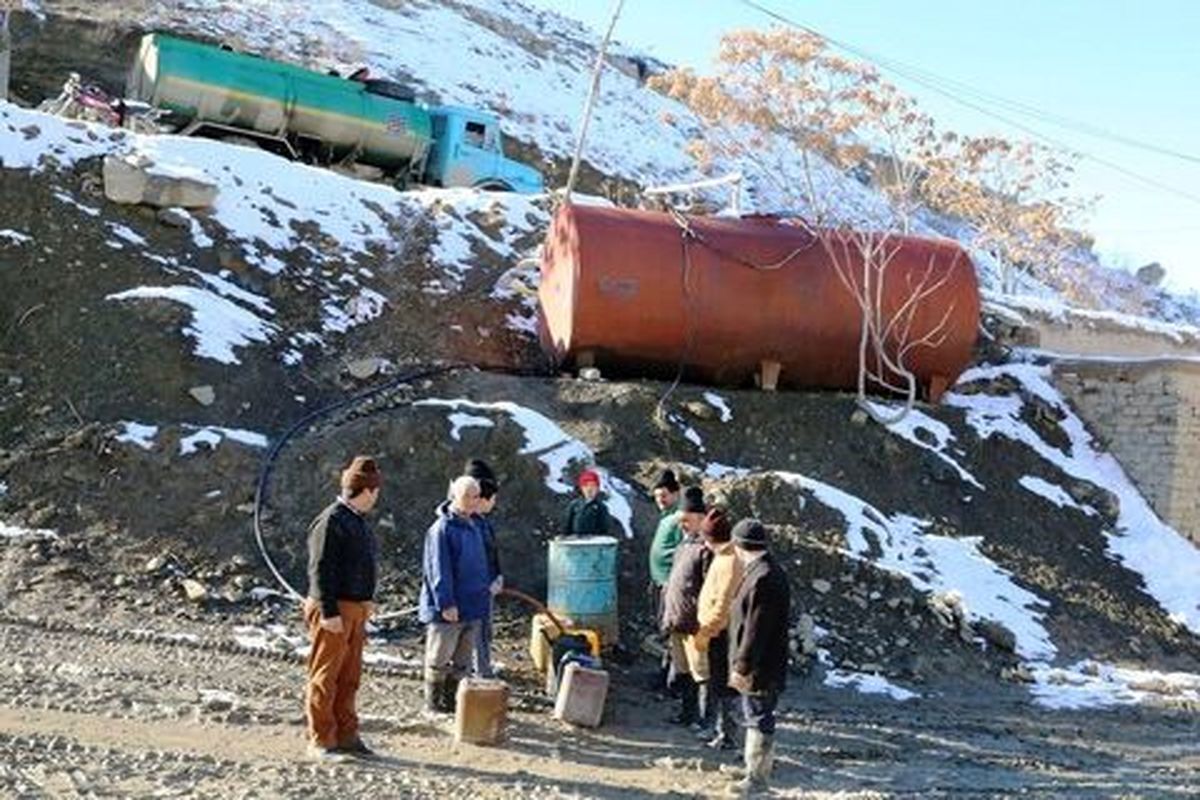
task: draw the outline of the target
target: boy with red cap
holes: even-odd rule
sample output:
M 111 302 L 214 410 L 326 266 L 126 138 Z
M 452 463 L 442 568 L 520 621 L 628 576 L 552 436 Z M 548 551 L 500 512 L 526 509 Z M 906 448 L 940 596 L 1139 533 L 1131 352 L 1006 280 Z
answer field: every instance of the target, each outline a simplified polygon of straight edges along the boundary
M 340 475 L 341 495 L 318 515 L 311 524 L 308 537 L 308 593 L 303 605 L 311 642 L 307 665 L 306 710 L 310 755 L 319 760 L 339 760 L 343 755 L 368 756 L 373 754 L 358 735 L 356 696 L 360 681 L 366 622 L 371 613 L 377 578 L 377 544 L 364 518 L 377 504 L 382 479 L 374 459 L 358 455 Z
M 578 485 L 582 496 L 575 499 L 570 503 L 561 533 L 562 536 L 610 536 L 611 518 L 605 500 L 605 496 L 600 487 L 600 475 L 593 469 L 584 469 L 579 476 Z

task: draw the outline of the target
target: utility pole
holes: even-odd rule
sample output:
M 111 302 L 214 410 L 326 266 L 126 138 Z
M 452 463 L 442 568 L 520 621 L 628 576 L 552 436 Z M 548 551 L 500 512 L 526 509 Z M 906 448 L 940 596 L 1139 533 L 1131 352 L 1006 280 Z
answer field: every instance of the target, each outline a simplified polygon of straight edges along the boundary
M 625 0 L 616 0 L 608 27 L 600 46 L 592 78 L 590 90 L 583 110 L 577 143 L 565 191 L 565 202 L 569 205 L 577 177 L 588 128 L 598 93 L 607 50 L 614 29 Z
M 8 100 L 11 49 L 12 45 L 8 24 L 11 11 L 6 7 L 0 7 L 0 101 Z

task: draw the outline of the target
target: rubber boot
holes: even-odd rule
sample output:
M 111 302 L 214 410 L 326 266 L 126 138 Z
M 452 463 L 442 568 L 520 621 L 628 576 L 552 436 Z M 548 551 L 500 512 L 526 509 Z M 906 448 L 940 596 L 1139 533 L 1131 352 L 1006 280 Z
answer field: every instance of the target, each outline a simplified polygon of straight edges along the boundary
M 698 717 L 696 734 L 698 739 L 705 742 L 715 737 L 716 718 L 720 700 L 717 696 L 717 687 L 713 686 L 711 679 L 698 683 Z
M 456 713 L 457 699 L 457 690 L 460 680 L 458 677 L 447 677 L 442 685 L 442 711 L 452 715 Z
M 746 732 L 745 751 L 744 749 L 745 776 L 733 785 L 734 792 L 742 796 L 766 789 L 773 764 L 774 748 L 773 736 L 767 735 L 753 728 L 748 728 Z
M 442 681 L 426 681 L 424 685 L 424 712 L 428 715 L 436 715 L 442 713 Z
M 717 699 L 716 717 L 714 735 L 711 739 L 706 742 L 706 746 L 714 749 L 729 750 L 735 746 L 734 727 L 734 698 L 727 696 L 722 696 Z
M 680 701 L 680 708 L 678 712 L 667 720 L 671 724 L 688 726 L 698 720 L 698 686 L 689 673 L 677 676 L 675 683 L 679 693 Z

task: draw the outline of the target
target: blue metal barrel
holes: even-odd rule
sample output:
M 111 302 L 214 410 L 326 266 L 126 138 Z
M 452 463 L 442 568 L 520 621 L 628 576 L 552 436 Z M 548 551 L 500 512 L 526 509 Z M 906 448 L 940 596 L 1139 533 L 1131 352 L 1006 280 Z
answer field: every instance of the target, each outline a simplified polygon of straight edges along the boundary
M 570 618 L 575 627 L 597 629 L 604 643 L 615 643 L 618 637 L 617 576 L 618 540 L 612 537 L 563 537 L 550 541 L 548 571 L 548 606 L 556 614 Z

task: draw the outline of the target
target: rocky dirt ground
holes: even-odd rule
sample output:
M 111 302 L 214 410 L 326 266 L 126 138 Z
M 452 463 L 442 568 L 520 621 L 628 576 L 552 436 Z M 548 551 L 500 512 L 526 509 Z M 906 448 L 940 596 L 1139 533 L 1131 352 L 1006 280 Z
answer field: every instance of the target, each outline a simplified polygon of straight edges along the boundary
M 365 734 L 381 753 L 375 760 L 317 767 L 302 756 L 302 666 L 295 659 L 232 647 L 228 626 L 173 618 L 134 607 L 92 608 L 82 614 L 40 603 L 6 603 L 0 625 L 0 794 L 7 797 L 202 797 L 225 798 L 397 796 L 402 797 L 562 797 L 711 796 L 723 792 L 734 757 L 702 749 L 686 732 L 661 723 L 669 709 L 641 689 L 645 670 L 618 668 L 606 725 L 595 731 L 571 729 L 553 721 L 531 695 L 512 713 L 508 742 L 494 749 L 453 744 L 449 722 L 429 723 L 418 717 L 420 684 L 402 675 L 374 670 L 365 678 L 362 700 Z M 1019 690 L 946 683 L 924 698 L 900 704 L 795 680 L 783 703 L 775 797 L 1195 797 L 1200 758 L 1194 717 L 1185 712 L 1141 709 L 1077 713 L 1034 711 Z M 511 628 L 502 645 L 505 660 L 520 674 L 522 639 Z M 416 651 L 418 633 L 393 634 L 393 646 Z
M 755 514 L 771 525 L 795 592 L 793 685 L 784 702 L 776 796 L 1191 797 L 1200 793 L 1200 734 L 1194 702 L 1167 694 L 1157 704 L 1068 713 L 1034 706 L 1012 632 L 981 620 L 967 626 L 869 552 L 851 553 L 845 515 L 779 477 L 791 472 L 838 488 L 887 515 L 910 515 L 947 540 L 977 537 L 980 553 L 1045 602 L 1038 615 L 1064 666 L 1083 659 L 1200 673 L 1200 641 L 1152 598 L 1141 576 L 1114 560 L 1107 546 L 1120 505 L 1110 491 L 1064 472 L 1024 443 L 979 436 L 958 408 L 921 408 L 931 426 L 954 438 L 954 456 L 987 490 L 972 489 L 937 453 L 866 422 L 850 397 L 833 393 L 772 395 L 721 388 L 733 415 L 726 420 L 701 387 L 640 380 L 581 381 L 550 369 L 533 338 L 505 323 L 530 309 L 519 297 L 498 291 L 517 255 L 533 252 L 548 216 L 541 206 L 508 234 L 481 217 L 476 239 L 469 242 L 471 269 L 452 282 L 432 244 L 447 221 L 487 213 L 442 203 L 370 210 L 394 235 L 388 246 L 345 252 L 314 224 L 299 225 L 293 249 L 270 253 L 289 267 L 278 275 L 251 263 L 264 246 L 229 235 L 211 214 L 195 215 L 211 245 L 148 208 L 117 206 L 103 197 L 100 158 L 94 155 L 56 170 L 0 169 L 0 226 L 20 233 L 0 242 L 0 524 L 36 530 L 0 543 L 0 797 L 703 796 L 721 792 L 732 757 L 718 757 L 662 722 L 669 710 L 646 691 L 645 550 L 655 514 L 647 488 L 668 464 L 742 515 Z M 509 583 L 544 596 L 546 543 L 556 528 L 575 469 L 592 458 L 625 484 L 634 536 L 620 545 L 622 642 L 611 663 L 615 682 L 606 726 L 593 732 L 569 729 L 550 721 L 525 655 L 526 611 L 506 606 L 500 616 L 503 659 L 519 695 L 509 741 L 499 748 L 455 747 L 447 726 L 418 720 L 420 630 L 404 615 L 382 626 L 372 646 L 393 661 L 371 669 L 362 695 L 368 735 L 383 753 L 376 761 L 324 767 L 303 759 L 298 619 L 262 562 L 251 528 L 255 485 L 266 450 L 227 438 L 187 453 L 182 441 L 205 425 L 242 429 L 271 442 L 313 410 L 391 380 L 412 366 L 451 362 L 481 365 L 408 382 L 303 427 L 273 466 L 264 543 L 286 577 L 302 589 L 303 525 L 327 500 L 339 466 L 354 451 L 378 455 L 388 480 L 376 523 L 385 555 L 381 599 L 385 612 L 410 607 L 417 589 L 416 554 L 432 508 L 467 456 L 484 456 L 499 470 L 503 487 L 497 519 Z M 70 67 L 117 87 L 146 3 L 58 1 L 44 27 L 19 18 L 16 93 L 32 101 L 53 93 Z M 197 357 L 185 310 L 172 302 L 116 303 L 104 298 L 138 285 L 217 278 L 271 300 L 280 334 L 267 343 L 238 347 L 239 364 Z M 293 332 L 319 330 L 324 302 L 345 305 L 364 270 L 387 304 L 376 319 L 305 345 L 301 364 L 286 366 Z M 982 380 L 956 388 L 962 394 L 1019 396 L 1026 420 L 1050 449 L 1069 450 L 1061 412 L 1011 382 Z M 903 702 L 825 686 L 824 672 L 834 668 L 890 679 L 921 694 Z M 507 404 L 555 433 L 535 446 L 513 412 L 474 409 L 459 429 L 446 406 L 419 406 L 430 398 Z M 1019 486 L 1030 475 L 1051 483 L 1094 514 L 1044 501 Z M 234 643 L 241 625 L 274 631 L 260 650 Z M 621 183 L 585 169 L 585 190 L 619 195 Z M 129 441 L 128 421 L 158 428 L 151 442 Z M 13 128 L 5 134 L 22 146 L 37 133 Z M 530 161 L 540 160 L 536 146 L 518 143 Z M 389 367 L 354 374 L 363 360 Z M 455 288 L 431 295 L 430 282 Z

